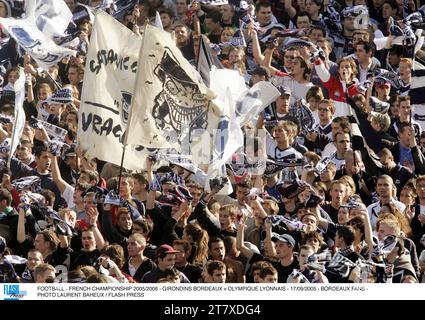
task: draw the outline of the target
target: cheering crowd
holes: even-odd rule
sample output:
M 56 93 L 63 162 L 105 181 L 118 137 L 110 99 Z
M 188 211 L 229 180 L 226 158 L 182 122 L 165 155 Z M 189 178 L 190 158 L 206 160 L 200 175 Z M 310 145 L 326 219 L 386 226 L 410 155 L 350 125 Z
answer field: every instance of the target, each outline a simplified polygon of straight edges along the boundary
M 2 26 L 0 33 L 0 150 L 2 178 L 0 192 L 0 282 L 129 283 L 369 283 L 425 283 L 425 51 L 423 31 L 425 27 L 425 8 L 420 0 L 260 0 L 256 1 L 120 0 L 114 1 L 64 0 L 74 16 L 69 32 L 76 37 L 71 47 L 78 52 L 43 70 Z M 211 65 L 236 70 L 250 87 L 261 81 L 271 82 L 279 92 L 278 97 L 243 128 L 246 145 L 227 161 L 225 173 L 202 184 L 191 166 L 151 153 L 140 159 L 142 169 L 134 172 L 100 159 L 90 159 L 78 146 L 79 113 L 86 61 L 94 14 L 104 10 L 142 38 L 146 19 L 155 25 L 172 34 L 184 57 L 199 70 L 200 43 L 206 43 Z M 10 153 L 15 119 L 15 85 L 23 68 L 25 75 L 25 125 L 14 154 Z M 24 1 L 0 0 L 0 17 L 20 19 L 25 15 Z M 209 164 L 199 164 L 206 174 Z

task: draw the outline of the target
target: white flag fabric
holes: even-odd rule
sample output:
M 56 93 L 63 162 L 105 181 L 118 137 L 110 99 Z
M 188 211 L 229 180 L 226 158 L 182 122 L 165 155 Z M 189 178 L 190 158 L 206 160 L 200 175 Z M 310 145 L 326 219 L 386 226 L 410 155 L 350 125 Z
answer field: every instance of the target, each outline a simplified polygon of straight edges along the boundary
M 22 135 L 25 124 L 25 113 L 23 108 L 23 104 L 25 97 L 25 80 L 26 80 L 24 71 L 21 67 L 19 71 L 19 76 L 14 85 L 15 97 L 15 101 L 14 118 L 15 120 L 13 125 L 9 161 L 8 167 L 10 167 L 10 162 L 11 158 L 15 151 L 19 143 L 20 139 Z
M 130 30 L 106 13 L 99 12 L 96 16 L 91 38 L 86 65 L 84 83 L 82 91 L 81 106 L 79 110 L 78 144 L 88 157 L 97 158 L 120 166 L 123 143 L 123 135 L 126 129 L 136 76 L 141 39 Z M 130 170 L 141 170 L 144 166 L 144 158 L 149 152 L 142 146 L 127 146 L 123 167 Z M 135 135 L 141 134 L 139 130 L 134 130 Z
M 47 37 L 52 38 L 55 36 L 62 36 L 70 23 L 72 19 L 72 13 L 69 8 L 63 0 L 35 0 L 31 1 L 26 1 L 26 11 L 33 10 L 28 7 L 35 4 L 35 18 L 36 24 L 39 30 Z
M 221 5 L 228 4 L 228 0 L 201 0 L 200 3 L 203 4 L 212 6 L 216 6 Z
M 264 81 L 260 81 L 248 90 L 239 96 L 236 102 L 236 116 L 237 120 L 242 127 L 247 124 L 256 116 L 267 106 L 271 103 L 276 100 L 280 93 L 275 86 L 268 82 Z
M 180 154 L 191 155 L 193 162 L 197 164 L 212 164 L 216 172 L 229 159 L 234 151 L 240 146 L 241 127 L 278 96 L 279 92 L 270 84 L 261 84 L 251 90 L 247 90 L 244 80 L 236 71 L 225 69 L 213 70 L 210 74 L 210 90 L 205 86 L 199 76 L 177 48 L 168 33 L 147 24 L 144 35 L 143 48 L 139 57 L 139 65 L 134 102 L 129 122 L 129 133 L 127 143 L 141 145 L 151 148 L 175 148 Z
M 227 176 L 225 166 L 226 163 L 239 148 L 243 147 L 244 139 L 241 127 L 236 121 L 235 110 L 235 105 L 230 88 L 227 88 L 225 95 L 225 101 L 223 105 L 223 110 L 218 127 L 215 133 L 214 142 L 214 146 L 212 163 L 208 168 L 208 181 L 218 176 L 221 177 Z M 219 190 L 225 194 L 230 194 L 234 191 L 229 182 L 227 182 L 225 190 Z M 209 190 L 209 185 L 203 186 Z
M 158 11 L 156 11 L 155 19 L 153 25 L 159 28 L 159 29 L 163 30 L 162 20 L 161 19 L 160 15 Z
M 26 18 L 22 19 L 6 18 L 0 18 L 0 23 L 10 36 L 14 38 L 17 42 L 38 64 L 42 68 L 47 71 L 50 66 L 55 64 L 67 56 L 76 54 L 76 51 L 56 45 L 52 38 L 38 28 L 36 24 L 35 3 L 29 0 L 26 12 Z M 46 30 L 51 28 L 46 26 Z
M 197 143 L 209 143 L 211 139 L 204 140 L 200 138 L 201 134 L 216 129 L 219 119 L 219 114 L 217 108 L 210 100 L 213 96 L 212 92 L 205 86 L 196 71 L 183 56 L 181 52 L 176 46 L 169 33 L 147 24 L 144 34 L 143 47 L 139 57 L 139 72 L 137 79 L 134 103 L 129 122 L 129 133 L 127 142 L 130 144 L 141 145 L 152 148 L 173 148 L 185 155 L 192 153 L 188 151 Z M 193 158 L 195 163 L 209 163 L 210 158 L 203 162 Z M 210 149 L 210 146 L 205 145 L 200 147 L 200 151 Z
M 240 93 L 246 91 L 246 87 L 244 79 L 237 71 L 226 69 L 215 69 L 210 72 L 210 87 L 218 96 L 213 100 L 216 105 L 221 107 L 220 112 L 219 122 L 213 134 L 214 140 L 213 157 L 208 174 L 209 178 L 213 178 L 218 175 L 222 175 L 221 171 L 225 164 L 239 148 L 243 146 L 243 135 L 241 125 L 236 121 L 235 102 L 240 95 Z
M 46 132 L 51 139 L 55 140 L 64 141 L 67 133 L 67 130 L 63 128 L 43 120 L 35 119 L 39 124 L 43 126 L 46 131 Z

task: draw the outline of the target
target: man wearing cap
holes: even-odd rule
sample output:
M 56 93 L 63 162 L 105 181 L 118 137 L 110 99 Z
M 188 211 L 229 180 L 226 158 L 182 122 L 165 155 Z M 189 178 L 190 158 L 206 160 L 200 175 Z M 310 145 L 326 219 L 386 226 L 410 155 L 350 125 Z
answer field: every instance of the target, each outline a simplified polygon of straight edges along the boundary
M 291 95 L 291 90 L 287 87 L 282 85 L 277 87 L 281 95 L 277 97 L 275 101 L 265 108 L 264 112 L 259 115 L 257 122 L 257 128 L 261 129 L 264 125 L 271 133 L 271 126 L 266 124 L 276 121 L 289 120 L 297 123 L 297 119 L 294 118 L 288 115 L 290 105 Z
M 391 83 L 387 80 L 383 78 L 378 78 L 377 80 L 376 78 L 374 83 L 376 92 L 376 96 L 380 101 L 389 103 L 390 99 Z
M 157 283 L 167 269 L 171 269 L 175 268 L 176 255 L 178 251 L 173 249 L 170 245 L 164 244 L 157 248 L 156 256 L 157 254 L 157 268 L 145 274 L 142 279 L 141 283 Z M 188 279 L 184 274 L 180 272 L 180 283 L 191 283 Z
M 284 234 L 280 235 L 273 232 L 271 239 L 275 245 L 276 257 L 279 261 L 277 263 L 273 263 L 274 268 L 278 271 L 278 283 L 286 283 L 289 276 L 293 270 L 299 268 L 299 264 L 297 259 L 294 255 L 293 252 L 296 246 L 296 242 L 292 236 L 288 234 Z

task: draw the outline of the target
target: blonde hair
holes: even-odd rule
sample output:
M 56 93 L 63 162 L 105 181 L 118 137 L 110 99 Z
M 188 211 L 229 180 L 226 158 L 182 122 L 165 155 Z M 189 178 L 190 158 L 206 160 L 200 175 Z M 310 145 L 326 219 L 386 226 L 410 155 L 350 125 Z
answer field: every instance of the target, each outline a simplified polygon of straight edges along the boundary
M 387 131 L 391 124 L 391 120 L 388 114 L 372 113 L 371 117 L 371 121 L 372 121 L 378 124 L 382 131 L 385 132 Z

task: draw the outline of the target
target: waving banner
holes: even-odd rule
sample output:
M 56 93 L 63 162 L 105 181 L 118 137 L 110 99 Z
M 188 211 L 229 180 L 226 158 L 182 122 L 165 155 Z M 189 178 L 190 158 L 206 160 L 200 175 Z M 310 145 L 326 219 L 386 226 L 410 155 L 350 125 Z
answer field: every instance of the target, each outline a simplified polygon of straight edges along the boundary
M 130 30 L 107 14 L 100 12 L 96 16 L 88 54 L 80 108 L 79 113 L 78 144 L 88 157 L 96 158 L 119 165 L 123 146 L 123 135 L 127 126 L 129 110 L 131 104 L 136 76 L 141 39 Z M 132 170 L 142 169 L 147 151 L 144 147 L 127 146 L 124 162 L 124 168 Z M 135 128 L 131 134 L 138 135 L 142 134 L 139 128 Z

